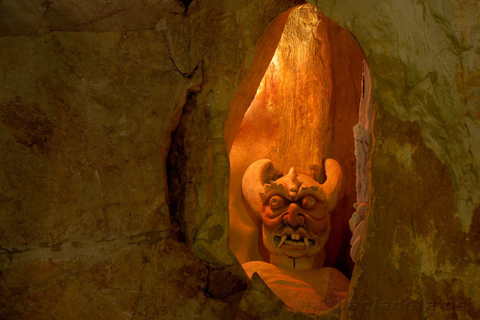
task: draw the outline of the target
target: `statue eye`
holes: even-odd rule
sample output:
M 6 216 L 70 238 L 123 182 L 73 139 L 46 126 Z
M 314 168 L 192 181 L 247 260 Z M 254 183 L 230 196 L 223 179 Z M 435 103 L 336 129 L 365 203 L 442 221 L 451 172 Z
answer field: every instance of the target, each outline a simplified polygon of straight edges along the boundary
M 279 196 L 274 196 L 270 199 L 270 203 L 269 204 L 272 209 L 276 209 L 280 208 L 284 206 L 285 202 L 283 198 Z
M 315 198 L 314 198 L 310 196 L 307 196 L 302 199 L 302 207 L 306 209 L 310 209 L 314 206 L 316 202 Z

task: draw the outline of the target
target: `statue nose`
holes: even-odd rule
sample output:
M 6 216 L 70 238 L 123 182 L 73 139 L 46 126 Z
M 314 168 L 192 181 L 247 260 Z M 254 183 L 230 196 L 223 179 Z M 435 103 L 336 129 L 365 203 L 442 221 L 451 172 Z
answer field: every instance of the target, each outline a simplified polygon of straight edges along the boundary
M 290 226 L 295 227 L 302 225 L 305 223 L 305 218 L 300 213 L 300 208 L 298 204 L 296 203 L 291 203 L 288 209 L 286 214 L 283 216 L 283 220 L 285 224 L 289 224 Z

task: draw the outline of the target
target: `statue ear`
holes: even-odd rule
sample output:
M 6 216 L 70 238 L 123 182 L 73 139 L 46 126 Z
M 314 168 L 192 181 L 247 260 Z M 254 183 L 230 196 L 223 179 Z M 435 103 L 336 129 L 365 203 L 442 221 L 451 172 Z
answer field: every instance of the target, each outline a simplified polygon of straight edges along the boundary
M 257 216 L 260 216 L 260 211 L 262 204 L 262 200 L 261 195 L 265 190 L 264 185 L 269 182 L 275 178 L 275 172 L 273 164 L 270 159 L 261 159 L 251 164 L 247 169 L 243 177 L 242 182 L 242 189 L 243 195 L 251 209 Z
M 343 190 L 342 186 L 343 178 L 341 167 L 337 161 L 332 159 L 325 159 L 324 164 L 325 171 L 327 179 L 322 186 L 322 190 L 326 197 L 327 206 L 329 212 L 333 211 L 338 202 L 343 196 Z

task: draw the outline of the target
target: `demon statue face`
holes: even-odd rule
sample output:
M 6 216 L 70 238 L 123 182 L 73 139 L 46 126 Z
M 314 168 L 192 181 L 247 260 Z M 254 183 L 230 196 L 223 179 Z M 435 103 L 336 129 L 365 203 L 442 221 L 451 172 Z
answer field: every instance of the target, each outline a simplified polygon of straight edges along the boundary
M 315 269 L 323 266 L 323 248 L 328 238 L 330 227 L 330 214 L 335 207 L 341 189 L 342 173 L 339 165 L 334 159 L 328 159 L 324 162 L 327 179 L 322 185 L 306 174 L 297 174 L 293 168 L 284 176 L 276 180 L 272 181 L 276 177 L 274 168 L 271 160 L 263 159 L 255 162 L 247 169 L 242 182 L 242 190 L 245 198 L 253 211 L 261 218 L 263 243 L 270 255 L 270 262 L 278 266 L 302 269 Z

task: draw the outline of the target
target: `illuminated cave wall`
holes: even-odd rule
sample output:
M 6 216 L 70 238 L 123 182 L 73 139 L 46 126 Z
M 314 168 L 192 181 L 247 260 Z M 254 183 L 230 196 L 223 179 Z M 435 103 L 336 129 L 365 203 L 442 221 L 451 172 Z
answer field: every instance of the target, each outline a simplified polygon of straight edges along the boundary
M 229 247 L 241 263 L 253 260 L 268 260 L 268 254 L 262 244 L 259 221 L 246 211 L 241 191 L 241 181 L 247 167 L 255 161 L 264 158 L 271 159 L 278 170 L 285 175 L 293 165 L 299 173 L 311 174 L 322 182 L 323 159 L 333 158 L 339 162 L 343 171 L 344 196 L 332 214 L 332 229 L 327 247 L 327 265 L 337 267 L 349 275 L 353 266 L 349 257 L 351 233 L 348 228 L 348 221 L 354 210 L 352 204 L 356 201 L 355 180 L 355 165 L 353 127 L 358 121 L 363 54 L 347 31 L 317 12 L 315 6 L 305 5 L 295 9 L 289 15 L 279 42 L 271 61 L 248 109 L 244 116 L 229 155 L 230 163 L 229 197 L 230 225 Z M 272 38 L 275 29 L 266 31 L 263 37 Z M 256 51 L 264 50 L 261 45 Z
M 260 282 L 248 287 L 243 273 L 227 246 L 229 161 L 227 155 L 241 121 L 270 61 L 255 67 L 257 45 L 270 22 L 280 29 L 286 20 L 274 21 L 276 16 L 303 2 L 291 0 L 145 1 L 9 1 L 0 1 L 0 141 L 2 153 L 0 169 L 0 319 L 72 319 L 178 319 L 233 318 L 238 312 L 244 316 L 271 319 L 294 317 Z M 364 53 L 372 74 L 372 97 L 375 109 L 372 163 L 372 206 L 363 235 L 362 252 L 353 272 L 348 304 L 320 318 L 341 316 L 346 319 L 480 319 L 479 288 L 480 117 L 479 106 L 480 24 L 478 1 L 430 0 L 414 3 L 397 0 L 350 1 L 312 0 L 322 13 L 352 33 Z M 271 37 L 264 56 L 272 55 L 279 38 Z M 243 86 L 245 77 L 255 80 Z

